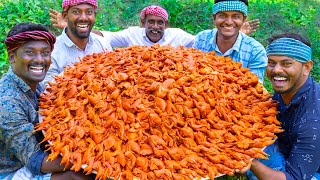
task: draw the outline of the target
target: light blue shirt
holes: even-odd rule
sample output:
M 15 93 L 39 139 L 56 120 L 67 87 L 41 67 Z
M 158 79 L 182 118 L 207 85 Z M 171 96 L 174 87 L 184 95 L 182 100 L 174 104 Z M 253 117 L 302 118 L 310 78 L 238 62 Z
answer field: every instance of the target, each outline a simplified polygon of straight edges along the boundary
M 251 37 L 247 36 L 240 31 L 237 39 L 232 48 L 225 52 L 223 55 L 219 49 L 216 40 L 217 28 L 210 30 L 205 30 L 197 34 L 193 47 L 200 50 L 204 52 L 208 52 L 215 51 L 217 56 L 222 56 L 226 57 L 228 56 L 233 59 L 233 61 L 242 63 L 242 67 L 249 68 L 251 72 L 255 74 L 259 77 L 259 82 L 263 82 L 264 75 L 267 64 L 267 58 L 265 49 L 262 44 L 257 41 Z
M 42 85 L 48 84 L 46 83 L 52 80 L 53 80 L 53 76 L 60 74 L 64 69 L 67 65 L 73 65 L 73 63 L 78 62 L 85 56 L 90 54 L 103 52 L 106 51 L 112 51 L 112 48 L 109 42 L 107 41 L 102 37 L 93 33 L 90 33 L 88 42 L 85 49 L 83 50 L 73 43 L 70 38 L 69 38 L 65 32 L 66 29 L 64 29 L 61 35 L 57 37 L 56 43 L 54 45 L 54 49 L 51 55 L 52 59 L 52 62 L 44 80 L 45 81 L 41 81 Z
M 135 27 L 130 27 L 121 31 L 115 32 L 105 31 L 101 31 L 101 32 L 106 40 L 110 42 L 112 47 L 126 47 L 134 45 L 147 46 L 151 46 L 155 44 L 154 42 L 150 41 L 146 35 L 146 31 L 145 28 L 134 26 Z M 157 43 L 161 45 L 170 45 L 174 47 L 181 46 L 179 45 L 186 47 L 192 47 L 195 37 L 195 36 L 186 32 L 181 29 L 177 28 L 166 28 L 163 36 Z

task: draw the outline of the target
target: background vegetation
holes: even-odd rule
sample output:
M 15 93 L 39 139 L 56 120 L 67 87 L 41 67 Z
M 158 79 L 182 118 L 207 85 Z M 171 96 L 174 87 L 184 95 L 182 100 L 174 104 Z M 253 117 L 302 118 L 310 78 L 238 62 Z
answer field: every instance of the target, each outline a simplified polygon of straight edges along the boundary
M 265 46 L 267 45 L 267 39 L 273 35 L 285 32 L 294 32 L 299 33 L 308 38 L 311 42 L 313 49 L 313 59 L 315 64 L 311 75 L 320 83 L 320 68 L 319 64 L 320 54 L 320 0 L 305 0 L 301 1 L 289 0 L 249 0 L 249 19 L 259 18 L 261 23 L 257 32 L 251 35 Z M 130 26 L 135 26 L 140 24 L 139 19 L 139 14 L 142 8 L 151 4 L 157 4 L 161 5 L 167 9 L 169 13 L 169 25 L 172 27 L 178 27 L 185 30 L 190 33 L 195 34 L 205 29 L 213 29 L 211 11 L 213 0 L 103 0 L 98 0 L 99 6 L 95 28 L 100 29 L 114 31 L 120 30 Z M 60 31 L 50 25 L 48 13 L 50 8 L 61 11 L 61 0 L 54 1 L 48 0 L 43 1 L 39 0 L 2 0 L 3 4 L 0 4 L 0 39 L 0 76 L 7 71 L 8 65 L 6 49 L 3 42 L 8 32 L 16 23 L 29 21 L 44 24 L 50 27 L 55 34 L 59 35 Z M 268 80 L 266 78 L 265 83 L 266 88 L 270 91 L 272 89 Z

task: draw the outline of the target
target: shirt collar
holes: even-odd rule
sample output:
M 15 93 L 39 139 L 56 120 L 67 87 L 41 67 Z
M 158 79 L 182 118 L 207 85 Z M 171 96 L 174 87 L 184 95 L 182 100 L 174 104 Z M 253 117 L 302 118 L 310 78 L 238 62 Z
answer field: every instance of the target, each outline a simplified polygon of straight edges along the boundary
M 19 77 L 13 72 L 12 68 L 9 68 L 8 72 L 7 73 L 8 77 L 12 79 L 22 91 L 26 93 L 26 92 L 31 91 L 32 93 L 32 91 L 29 85 L 26 83 Z M 37 89 L 36 91 L 37 95 L 41 93 L 42 91 L 43 93 L 43 88 L 40 84 L 40 82 L 38 86 L 37 85 Z
M 223 55 L 229 55 L 234 51 L 235 51 L 239 52 L 241 43 L 244 35 L 243 33 L 239 31 L 239 34 L 236 40 L 236 41 L 231 49 L 230 49 Z M 212 30 L 212 37 L 209 41 L 211 42 L 212 47 L 215 51 L 219 51 L 221 53 L 219 49 L 217 44 L 216 39 L 218 31 L 218 29 L 216 28 Z
M 66 32 L 66 28 L 68 27 L 65 27 L 62 32 L 61 36 L 62 38 L 62 42 L 64 42 L 67 47 L 78 46 L 76 45 L 75 45 L 67 35 Z M 90 33 L 88 43 L 88 44 L 92 44 L 93 41 L 92 36 L 90 31 Z

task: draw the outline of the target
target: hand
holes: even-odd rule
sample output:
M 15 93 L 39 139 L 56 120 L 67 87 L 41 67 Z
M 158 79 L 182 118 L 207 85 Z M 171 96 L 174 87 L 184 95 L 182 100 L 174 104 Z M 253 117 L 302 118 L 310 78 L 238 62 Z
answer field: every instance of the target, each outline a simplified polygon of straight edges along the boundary
M 244 22 L 243 26 L 241 27 L 240 31 L 247 35 L 248 35 L 256 31 L 256 29 L 260 26 L 260 22 L 259 19 L 255 19 L 253 20 L 252 20 Z
M 238 170 L 237 168 L 236 173 L 243 174 L 249 170 L 250 170 L 251 166 L 253 162 L 252 161 L 249 165 L 240 170 Z M 253 159 L 253 161 L 254 161 L 254 160 Z
M 57 11 L 53 9 L 50 9 L 50 14 L 49 12 L 50 20 L 51 24 L 55 27 L 61 29 L 62 29 L 67 26 L 67 22 L 65 22 L 62 16 L 62 14 Z

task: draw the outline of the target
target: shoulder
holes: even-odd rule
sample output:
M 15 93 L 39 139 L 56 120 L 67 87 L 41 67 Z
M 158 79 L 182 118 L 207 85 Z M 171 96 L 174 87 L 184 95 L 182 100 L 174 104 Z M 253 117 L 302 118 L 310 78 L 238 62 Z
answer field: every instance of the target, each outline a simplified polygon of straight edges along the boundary
M 206 36 L 211 35 L 216 33 L 218 31 L 215 29 L 207 29 L 209 30 L 204 30 L 199 32 L 197 35 L 198 36 Z
M 265 50 L 264 46 L 259 42 L 253 38 L 244 34 L 245 33 L 240 32 L 240 34 L 242 37 L 242 44 L 249 46 L 250 46 L 254 49 Z

